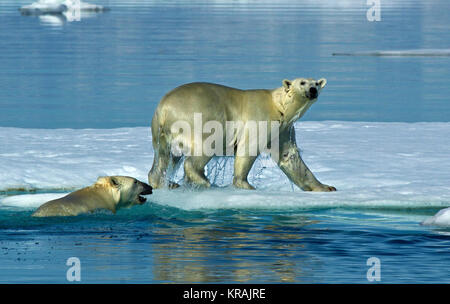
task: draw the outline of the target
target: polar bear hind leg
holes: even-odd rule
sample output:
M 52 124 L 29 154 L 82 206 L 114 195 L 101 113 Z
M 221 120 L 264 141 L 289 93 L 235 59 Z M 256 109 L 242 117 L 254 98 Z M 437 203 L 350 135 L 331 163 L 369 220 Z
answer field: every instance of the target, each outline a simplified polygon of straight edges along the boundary
M 188 156 L 185 160 L 184 165 L 185 177 L 185 181 L 187 184 L 199 187 L 204 187 L 209 188 L 211 185 L 204 173 L 204 169 L 207 163 L 211 160 L 212 156 Z

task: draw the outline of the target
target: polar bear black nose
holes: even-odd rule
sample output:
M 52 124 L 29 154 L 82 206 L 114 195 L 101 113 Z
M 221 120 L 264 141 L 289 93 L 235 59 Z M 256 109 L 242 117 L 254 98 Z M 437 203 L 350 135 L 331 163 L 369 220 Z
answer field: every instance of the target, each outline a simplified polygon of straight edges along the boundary
M 315 87 L 311 87 L 309 91 L 311 99 L 312 98 L 318 97 L 317 96 L 317 89 Z

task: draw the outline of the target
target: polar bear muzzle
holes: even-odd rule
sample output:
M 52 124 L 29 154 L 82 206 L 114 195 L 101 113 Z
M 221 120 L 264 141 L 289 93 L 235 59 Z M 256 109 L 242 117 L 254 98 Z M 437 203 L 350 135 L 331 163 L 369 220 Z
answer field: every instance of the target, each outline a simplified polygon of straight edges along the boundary
M 308 92 L 307 95 L 308 98 L 311 99 L 316 99 L 318 96 L 318 91 L 315 87 L 311 87 Z
M 145 183 L 140 182 L 142 187 L 143 187 L 143 191 L 140 192 L 138 196 L 138 199 L 140 204 L 144 204 L 145 203 L 147 199 L 141 195 L 147 195 L 152 194 L 152 187 Z

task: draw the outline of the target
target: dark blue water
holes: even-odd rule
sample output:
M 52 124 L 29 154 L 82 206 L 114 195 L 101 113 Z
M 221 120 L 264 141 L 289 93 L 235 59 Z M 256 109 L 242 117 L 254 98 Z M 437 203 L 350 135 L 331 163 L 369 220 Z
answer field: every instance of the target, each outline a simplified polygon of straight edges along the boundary
M 111 7 L 111 11 L 77 22 L 47 23 L 36 17 L 20 16 L 17 8 L 31 0 L 12 1 L 2 0 L 0 6 L 0 126 L 51 128 L 105 128 L 149 125 L 153 111 L 161 98 L 167 91 L 181 84 L 194 81 L 210 81 L 241 88 L 272 88 L 280 86 L 284 78 L 311 77 L 328 79 L 328 84 L 314 110 L 306 114 L 305 120 L 402 121 L 449 121 L 450 109 L 448 105 L 450 57 L 347 57 L 331 56 L 335 52 L 351 52 L 355 51 L 450 48 L 449 18 L 447 12 L 450 8 L 449 1 L 388 1 L 381 6 L 381 22 L 368 22 L 366 17 L 367 1 L 357 0 L 341 3 L 334 1 L 253 1 L 247 2 L 225 1 L 210 2 L 194 1 L 134 1 L 120 0 L 95 2 Z
M 382 1 L 381 22 L 368 22 L 366 18 L 366 0 L 345 1 L 342 5 L 334 1 L 218 1 L 214 2 L 186 1 L 96 1 L 110 7 L 111 11 L 75 22 L 58 19 L 47 20 L 36 16 L 21 16 L 17 8 L 32 1 L 0 0 L 0 127 L 43 128 L 110 128 L 148 125 L 159 99 L 173 87 L 190 81 L 211 81 L 241 88 L 273 88 L 279 86 L 284 78 L 307 77 L 327 77 L 328 84 L 320 99 L 303 119 L 308 120 L 395 121 L 450 121 L 449 95 L 450 57 L 373 57 L 331 56 L 336 52 L 418 49 L 450 49 L 449 1 Z M 381 261 L 381 283 L 450 283 L 449 229 L 421 227 L 418 220 L 435 213 L 437 209 L 409 210 L 374 210 L 339 208 L 264 210 L 238 209 L 188 211 L 154 204 L 147 204 L 113 215 L 105 213 L 60 219 L 33 219 L 30 210 L 0 207 L 0 282 L 66 282 L 66 259 L 78 256 L 82 266 L 82 282 L 234 282 L 367 283 L 367 258 L 378 257 Z
M 64 219 L 29 219 L 30 212 L 18 211 L 2 212 L 0 226 L 2 232 L 0 236 L 0 282 L 66 282 L 66 260 L 70 257 L 78 257 L 81 262 L 81 280 L 86 283 L 150 282 L 154 283 L 173 282 L 230 282 L 367 283 L 367 259 L 374 256 L 381 260 L 381 283 L 391 283 L 450 282 L 448 249 L 450 245 L 449 232 L 444 230 L 431 232 L 410 221 L 403 220 L 401 215 L 389 220 L 381 213 L 360 211 L 356 214 L 345 210 L 317 210 L 308 212 L 297 210 L 215 210 L 183 211 L 179 209 L 154 205 L 141 207 L 119 212 L 116 216 L 101 214 Z

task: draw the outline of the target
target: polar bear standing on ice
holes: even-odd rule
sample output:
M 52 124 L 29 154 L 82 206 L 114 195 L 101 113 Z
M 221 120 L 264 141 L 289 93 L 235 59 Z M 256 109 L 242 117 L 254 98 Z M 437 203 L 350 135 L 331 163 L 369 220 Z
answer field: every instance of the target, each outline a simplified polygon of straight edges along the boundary
M 279 125 L 276 135 L 270 127 L 267 133 L 267 137 L 262 139 L 266 145 L 272 145 L 275 138 L 278 142 L 276 157 L 273 157 L 277 164 L 292 182 L 305 191 L 337 191 L 334 187 L 323 184 L 317 180 L 301 158 L 295 139 L 294 122 L 301 117 L 317 99 L 321 90 L 326 84 L 326 79 L 298 78 L 294 80 L 283 80 L 281 87 L 274 89 L 242 90 L 211 83 L 192 83 L 183 85 L 172 90 L 163 97 L 156 110 L 152 120 L 152 133 L 155 155 L 153 165 L 148 176 L 149 184 L 154 188 L 162 188 L 167 180 L 167 171 L 169 167 L 176 167 L 181 160 L 181 155 L 174 155 L 173 150 L 174 141 L 183 142 L 184 159 L 185 183 L 197 186 L 210 187 L 210 183 L 204 173 L 204 167 L 214 155 L 220 156 L 229 155 L 224 151 L 234 150 L 234 172 L 233 185 L 238 188 L 249 189 L 255 189 L 246 178 L 261 149 L 252 154 L 246 148 L 254 136 L 246 127 L 247 123 L 255 122 L 255 126 L 263 121 L 269 125 L 275 122 Z M 190 128 L 195 129 L 196 117 L 200 117 L 204 123 L 214 122 L 214 128 L 221 127 L 225 130 L 229 122 L 244 122 L 232 132 L 232 136 L 228 137 L 222 136 L 221 141 L 215 141 L 215 154 L 207 153 L 196 153 L 195 149 L 199 142 L 207 140 L 208 134 L 194 134 L 183 132 L 173 126 L 182 122 Z M 217 147 L 223 150 L 221 155 L 217 151 Z

